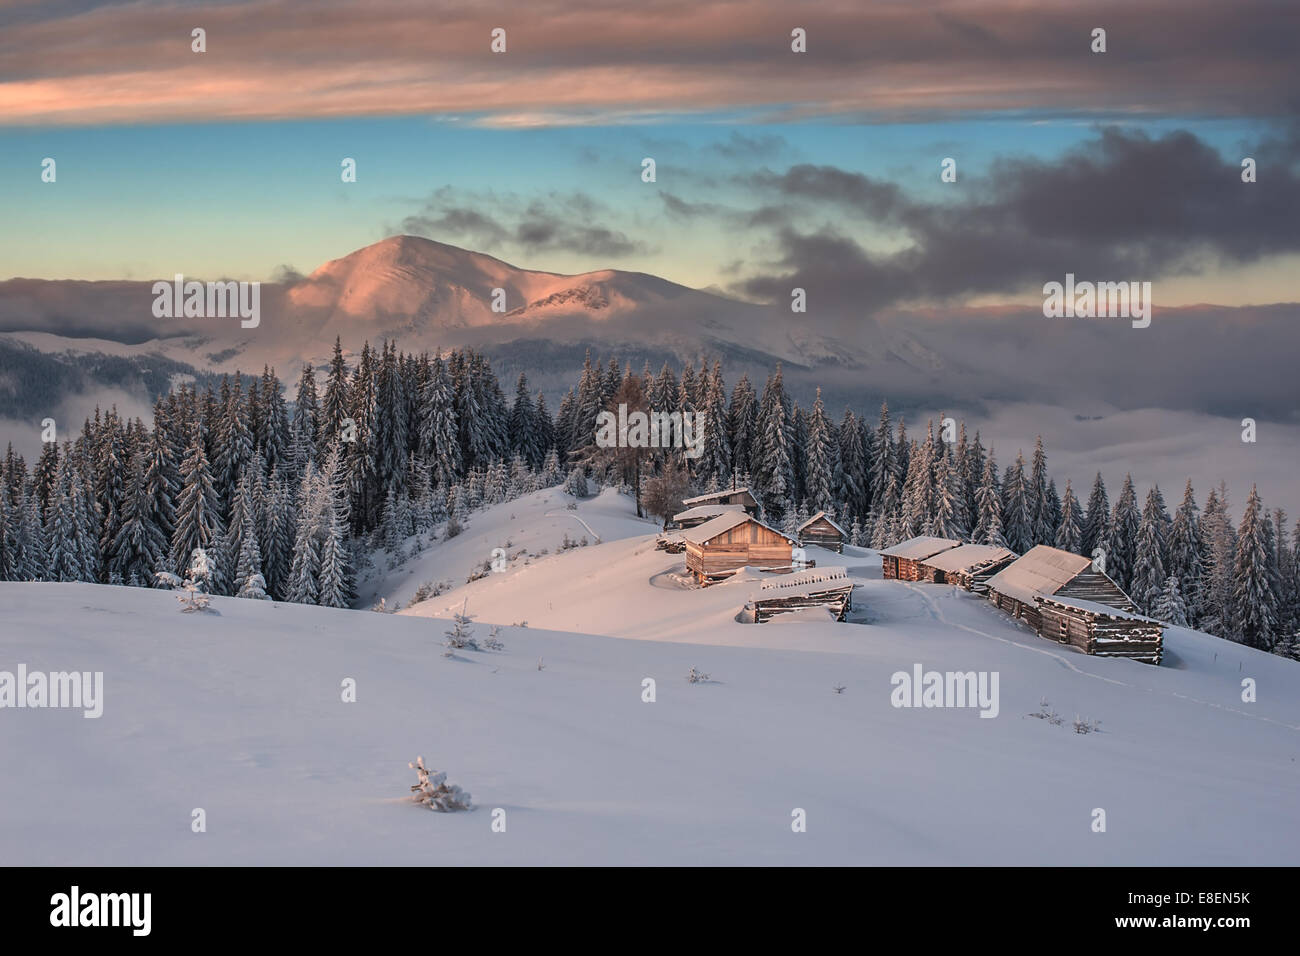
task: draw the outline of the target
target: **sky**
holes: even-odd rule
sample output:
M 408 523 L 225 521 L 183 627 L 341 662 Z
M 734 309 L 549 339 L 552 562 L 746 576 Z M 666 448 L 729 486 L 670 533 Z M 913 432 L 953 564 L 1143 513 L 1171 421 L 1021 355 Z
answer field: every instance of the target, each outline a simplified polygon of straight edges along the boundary
M 492 254 L 525 267 L 572 273 L 613 266 L 757 301 L 778 300 L 794 283 L 815 286 L 847 314 L 897 306 L 1035 301 L 1046 277 L 1134 267 L 1159 282 L 1161 305 L 1293 302 L 1300 257 L 1297 95 L 1297 5 L 1154 0 L 1148 3 L 883 2 L 599 3 L 290 2 L 101 3 L 0 1 L 0 277 L 110 279 L 189 275 L 265 280 L 304 271 L 394 233 L 415 233 Z M 1259 182 L 1242 185 L 1237 168 L 1245 155 L 1260 163 Z M 940 183 L 940 163 L 956 160 L 957 182 Z M 356 159 L 357 182 L 341 182 L 342 159 Z M 1106 53 L 1092 53 L 1092 29 L 1106 28 Z M 505 53 L 491 52 L 492 30 L 505 29 Z M 791 51 L 793 29 L 806 31 L 806 53 Z M 44 158 L 56 160 L 56 182 L 41 181 Z M 656 182 L 642 182 L 644 158 L 656 160 Z M 192 50 L 194 28 L 204 29 L 205 52 Z

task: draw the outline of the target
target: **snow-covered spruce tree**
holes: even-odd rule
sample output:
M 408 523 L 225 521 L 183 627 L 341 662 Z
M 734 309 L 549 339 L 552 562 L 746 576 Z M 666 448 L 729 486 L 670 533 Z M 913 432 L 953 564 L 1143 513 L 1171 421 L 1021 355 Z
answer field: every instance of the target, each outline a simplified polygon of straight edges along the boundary
M 1061 518 L 1052 543 L 1056 548 L 1074 553 L 1081 553 L 1082 532 L 1079 514 L 1080 506 L 1074 495 L 1070 481 L 1067 479 L 1066 488 L 1062 504 Z
M 331 508 L 328 515 L 325 538 L 321 550 L 319 580 L 316 603 L 324 607 L 344 608 L 348 606 L 348 590 L 347 579 L 348 559 L 343 526 Z
M 1097 472 L 1089 498 L 1086 512 L 1081 528 L 1080 554 L 1093 558 L 1098 547 L 1105 548 L 1107 531 L 1109 527 L 1110 511 L 1109 500 L 1101 473 Z
M 1105 569 L 1108 576 L 1127 592 L 1131 587 L 1135 562 L 1138 530 L 1141 522 L 1131 475 L 1126 475 L 1120 495 L 1115 504 L 1105 544 Z
M 589 497 L 589 490 L 587 481 L 585 476 L 580 468 L 575 468 L 570 473 L 564 484 L 564 492 L 572 496 L 576 499 Z
M 811 513 L 832 508 L 835 500 L 834 486 L 836 473 L 839 469 L 839 453 L 837 435 L 825 410 L 819 387 L 809 418 L 805 471 L 805 501 Z
M 434 811 L 447 812 L 472 809 L 471 795 L 458 786 L 446 784 L 446 772 L 426 770 L 421 757 L 417 757 L 417 761 L 407 765 L 417 771 L 418 784 L 410 786 L 413 801 Z
M 253 512 L 249 510 L 244 513 L 244 524 L 240 550 L 236 557 L 234 581 L 237 589 L 236 594 L 240 597 L 260 599 L 267 599 L 265 578 L 262 572 L 262 556 Z
M 300 475 L 304 472 L 308 463 L 317 461 L 317 453 L 320 413 L 314 370 L 310 362 L 304 362 L 298 383 L 291 425 L 290 453 L 292 460 L 292 474 Z
M 728 412 L 728 424 L 733 470 L 745 472 L 753 469 L 758 427 L 759 411 L 756 393 L 747 375 L 742 375 L 732 390 Z
M 446 636 L 445 646 L 454 651 L 459 649 L 478 650 L 478 645 L 473 635 L 473 618 L 467 612 L 467 598 L 461 610 L 453 615 L 453 628 L 444 632 Z
M 1041 434 L 1037 438 L 1032 460 L 1032 470 L 1026 490 L 1026 500 L 1029 512 L 1030 530 L 1030 537 L 1034 545 L 1043 544 L 1049 545 L 1053 543 L 1056 528 L 1049 499 L 1047 460 Z
M 703 480 L 717 482 L 719 486 L 732 474 L 732 450 L 728 433 L 728 412 L 720 362 L 716 362 L 707 383 L 703 408 L 697 418 L 702 435 L 703 450 L 695 463 L 697 475 Z
M 935 472 L 933 505 L 927 533 L 936 537 L 955 539 L 964 539 L 967 535 L 967 529 L 961 526 L 958 519 L 958 514 L 960 507 L 958 499 L 960 492 L 951 456 L 944 454 L 938 460 Z
M 543 461 L 541 477 L 542 486 L 549 488 L 560 484 L 565 479 L 560 467 L 557 450 L 552 447 L 547 453 Z
M 1006 542 L 1002 530 L 1002 505 L 996 470 L 995 456 L 991 448 L 985 461 L 980 485 L 976 494 L 976 523 L 972 533 L 972 543 L 1001 547 L 1006 547 Z
M 1237 542 L 1236 533 L 1228 512 L 1227 486 L 1221 483 L 1218 489 L 1210 489 L 1201 523 L 1202 561 L 1203 573 L 1198 592 L 1196 627 L 1219 637 L 1229 637 L 1232 629 L 1232 602 L 1233 580 Z
M 780 364 L 768 381 L 761 404 L 758 426 L 757 461 L 755 465 L 755 479 L 770 510 L 777 510 L 796 490 L 789 441 L 790 427 Z
M 125 496 L 122 507 L 122 520 L 117 535 L 112 543 L 112 570 L 127 580 L 133 575 L 139 582 L 152 581 L 155 571 L 164 569 L 169 544 L 152 517 L 152 499 L 148 493 L 142 456 L 148 451 L 142 448 L 140 453 L 131 458 Z
M 1167 575 L 1163 559 L 1166 548 L 1164 503 L 1157 486 L 1153 486 L 1148 494 L 1138 531 L 1131 582 L 1130 595 L 1141 613 L 1150 613 L 1165 587 Z
M 1023 556 L 1034 545 L 1034 530 L 1022 453 L 1018 454 L 1014 465 L 1009 467 L 1003 481 L 1002 496 L 1003 501 L 1002 532 L 1010 549 Z
M 319 592 L 320 555 L 319 532 L 321 527 L 322 483 L 314 467 L 310 463 L 302 481 L 299 510 L 292 561 L 286 588 L 286 600 L 295 603 L 316 604 Z
M 181 592 L 177 596 L 183 614 L 204 610 L 209 607 L 212 581 L 215 568 L 206 550 L 202 548 L 196 548 L 192 553 Z
M 882 403 L 879 419 L 874 435 L 868 482 L 871 494 L 870 509 L 880 515 L 886 514 L 883 508 L 883 498 L 890 478 L 897 476 L 893 455 L 892 428 L 887 403 Z
M 855 518 L 867 516 L 870 506 L 870 497 L 868 485 L 868 460 L 864 442 L 864 430 L 861 422 L 851 409 L 847 407 L 838 429 L 837 437 L 839 448 L 833 484 L 834 496 L 842 505 L 842 513 Z
M 208 549 L 215 544 L 224 531 L 220 506 L 207 460 L 201 428 L 196 424 L 192 430 L 189 444 L 181 470 L 182 482 L 177 507 L 176 523 L 171 544 L 171 554 L 174 566 L 183 571 L 195 549 Z
M 1248 646 L 1266 650 L 1271 648 L 1276 636 L 1277 611 L 1276 598 L 1268 572 L 1268 554 L 1261 503 L 1256 488 L 1252 486 L 1243 518 L 1238 530 L 1231 598 L 1231 639 Z
M 1168 558 L 1166 568 L 1168 573 L 1178 578 L 1182 597 L 1187 607 L 1188 621 L 1194 620 L 1199 602 L 1200 583 L 1203 572 L 1201 555 L 1200 522 L 1191 480 L 1187 480 L 1183 500 L 1173 518 L 1167 548 Z
M 1187 611 L 1177 576 L 1171 574 L 1166 580 L 1164 587 L 1150 612 L 1150 616 L 1173 626 L 1188 627 Z

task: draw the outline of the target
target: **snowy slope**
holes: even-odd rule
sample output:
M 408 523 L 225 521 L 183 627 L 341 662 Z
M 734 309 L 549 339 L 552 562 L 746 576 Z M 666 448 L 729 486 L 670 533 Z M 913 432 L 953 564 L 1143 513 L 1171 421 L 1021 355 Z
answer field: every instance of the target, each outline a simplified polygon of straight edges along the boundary
M 1294 863 L 1300 853 L 1295 808 L 1300 791 L 1300 665 L 1186 630 L 1170 631 L 1164 667 L 1089 658 L 1041 640 L 978 599 L 948 587 L 880 580 L 873 552 L 813 553 L 820 565 L 845 564 L 862 585 L 854 595 L 858 623 L 734 622 L 751 582 L 690 591 L 672 580 L 681 557 L 654 551 L 652 535 L 612 539 L 509 569 L 397 615 L 216 599 L 217 615 L 181 615 L 167 593 L 88 585 L 0 584 L 0 670 L 101 670 L 105 676 L 104 715 L 92 721 L 71 710 L 0 710 L 0 766 L 23 770 L 0 775 L 0 858 L 11 863 L 422 863 L 1211 864 Z M 999 716 L 983 720 L 975 710 L 894 708 L 889 677 L 918 663 L 939 670 L 990 670 L 1000 674 Z M 468 814 L 434 815 L 403 802 L 417 753 L 471 792 L 479 809 Z M 505 651 L 442 657 L 443 613 L 464 598 L 482 623 L 528 620 L 530 627 L 502 627 Z M 617 520 L 615 499 L 584 504 L 593 529 Z M 1067 720 L 1061 727 L 1029 717 L 1044 696 Z M 1068 726 L 1075 713 L 1102 721 L 1101 733 L 1077 735 Z M 1258 703 L 1241 702 L 1241 678 L 1258 681 Z M 189 831 L 194 807 L 207 811 L 208 833 Z M 1092 809 L 1106 809 L 1108 832 L 1091 832 Z M 357 680 L 357 703 L 339 700 L 346 676 Z M 807 811 L 807 833 L 790 832 L 794 808 Z M 657 680 L 657 702 L 641 702 L 645 677 Z M 492 809 L 505 809 L 507 832 L 492 833 Z M 694 666 L 715 680 L 691 685 L 683 677 Z
M 408 604 L 414 591 L 423 583 L 449 582 L 453 586 L 464 584 L 470 574 L 492 558 L 497 547 L 506 553 L 508 570 L 559 552 L 565 540 L 589 544 L 652 533 L 660 526 L 651 519 L 637 519 L 628 501 L 610 488 L 597 496 L 577 502 L 577 509 L 567 509 L 574 499 L 556 486 L 470 514 L 462 533 L 453 539 L 433 542 L 432 546 L 409 558 L 381 550 L 374 555 L 375 566 L 358 584 L 358 606 L 368 608 L 382 598 L 390 609 Z M 408 554 L 414 550 L 417 539 L 410 539 L 402 550 Z

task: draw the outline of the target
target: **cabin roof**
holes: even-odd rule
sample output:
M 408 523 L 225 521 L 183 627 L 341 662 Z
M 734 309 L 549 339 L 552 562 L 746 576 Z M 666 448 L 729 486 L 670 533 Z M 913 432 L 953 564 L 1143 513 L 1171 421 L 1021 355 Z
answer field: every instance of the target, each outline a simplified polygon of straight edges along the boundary
M 693 507 L 673 516 L 674 521 L 688 520 L 694 518 L 705 518 L 714 517 L 732 511 L 744 511 L 743 506 L 736 504 L 709 504 Z
M 908 560 L 923 560 L 941 552 L 957 547 L 962 543 L 956 540 L 927 536 L 918 536 L 899 543 L 881 551 L 880 554 Z
M 816 593 L 832 589 L 852 586 L 845 567 L 836 567 L 814 568 L 788 574 L 783 574 L 761 582 L 759 600 Z
M 1044 545 L 1037 545 L 988 581 L 989 589 L 1013 598 L 1027 605 L 1033 605 L 1036 595 L 1052 595 L 1092 564 L 1090 558 Z
M 975 544 L 967 544 L 941 552 L 923 561 L 926 566 L 945 572 L 962 572 L 1011 557 L 1015 557 L 1015 553 L 1005 547 Z
M 829 524 L 842 536 L 847 537 L 847 532 L 839 525 L 824 511 L 820 511 L 799 526 L 798 531 L 802 532 L 806 528 L 820 519 L 824 519 Z
M 752 522 L 784 538 L 794 544 L 798 543 L 789 536 L 760 522 L 742 510 L 727 512 L 701 524 L 681 532 L 681 536 L 684 540 L 701 546 L 713 538 L 745 523 Z
M 683 505 L 691 505 L 704 504 L 716 501 L 721 498 L 744 493 L 749 493 L 751 498 L 755 498 L 748 486 L 741 488 L 722 490 L 705 494 L 681 500 Z
M 1040 603 L 1047 603 L 1061 606 L 1068 609 L 1080 611 L 1090 615 L 1110 617 L 1117 619 L 1143 622 L 1166 626 L 1164 622 L 1133 612 L 1121 610 L 1109 605 L 1072 597 L 1039 595 L 1036 600 Z

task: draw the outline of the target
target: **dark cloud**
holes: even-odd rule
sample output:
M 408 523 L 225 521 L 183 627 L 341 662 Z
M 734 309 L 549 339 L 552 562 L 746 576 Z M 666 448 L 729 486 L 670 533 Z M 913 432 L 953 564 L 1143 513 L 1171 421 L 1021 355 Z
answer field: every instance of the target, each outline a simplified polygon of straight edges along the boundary
M 1258 183 L 1242 183 L 1240 157 L 1224 157 L 1188 131 L 1158 136 L 1110 127 L 1055 160 L 999 159 L 985 176 L 959 175 L 958 183 L 942 187 L 954 197 L 951 201 L 913 197 L 893 183 L 827 166 L 799 165 L 781 173 L 767 171 L 739 176 L 737 182 L 766 201 L 750 213 L 750 224 L 772 226 L 777 250 L 766 271 L 734 286 L 739 295 L 783 300 L 796 285 L 815 291 L 823 305 L 854 314 L 906 300 L 1012 292 L 1074 273 L 1084 279 L 1151 280 L 1170 275 L 1193 274 L 1221 264 L 1244 264 L 1300 249 L 1300 182 L 1291 137 L 1272 138 L 1250 154 L 1259 164 Z M 881 232 L 902 248 L 882 254 L 866 250 L 845 227 Z M 806 225 L 819 220 L 840 225 Z
M 426 200 L 420 212 L 407 217 L 401 223 L 400 232 L 468 245 L 478 250 L 493 251 L 504 248 L 529 252 L 567 251 L 599 258 L 621 258 L 650 251 L 647 245 L 602 222 L 608 211 L 602 204 L 582 193 L 553 194 L 527 200 L 512 195 L 474 194 L 443 187 Z

